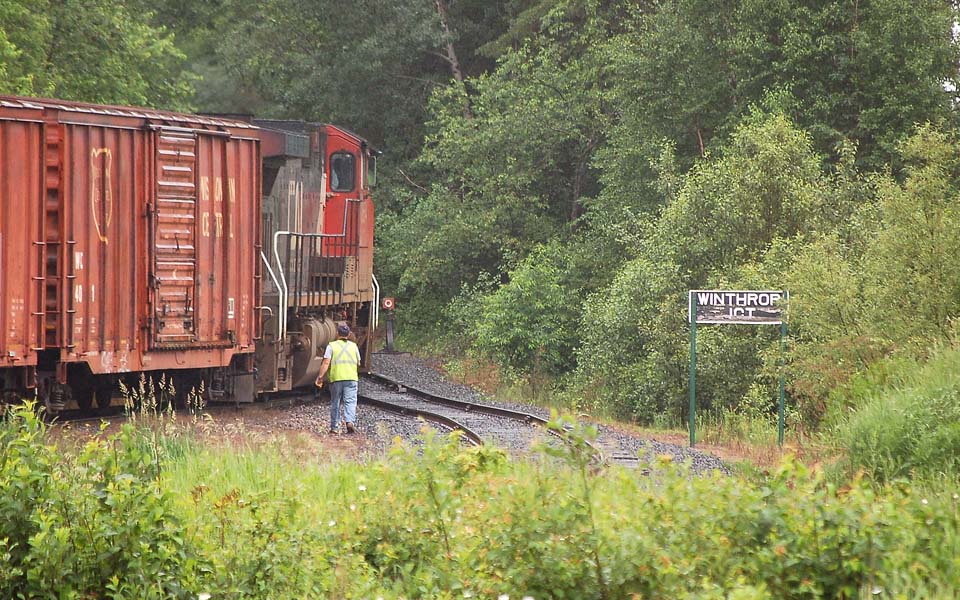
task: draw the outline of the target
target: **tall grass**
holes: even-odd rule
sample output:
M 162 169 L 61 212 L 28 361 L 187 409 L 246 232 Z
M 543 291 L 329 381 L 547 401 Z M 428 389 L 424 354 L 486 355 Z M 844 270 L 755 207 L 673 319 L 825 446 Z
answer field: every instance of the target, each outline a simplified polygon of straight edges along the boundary
M 254 590 L 252 597 L 296 597 L 313 594 L 332 597 L 433 598 L 558 597 L 583 598 L 667 597 L 674 598 L 728 598 L 871 597 L 875 589 L 887 597 L 949 597 L 960 589 L 960 522 L 955 486 L 947 480 L 919 491 L 900 485 L 879 488 L 857 479 L 839 488 L 790 460 L 764 480 L 729 477 L 692 478 L 684 469 L 662 461 L 650 479 L 625 471 L 594 472 L 572 450 L 560 465 L 552 461 L 512 462 L 493 449 L 462 450 L 457 442 L 435 437 L 418 449 L 398 446 L 386 460 L 364 464 L 311 461 L 292 464 L 281 446 L 203 449 L 165 469 L 166 487 L 179 499 L 191 542 L 210 562 L 209 590 L 229 596 L 238 590 Z
M 788 459 L 768 478 L 696 477 L 662 458 L 651 477 L 618 469 L 595 471 L 585 442 L 552 449 L 559 461 L 510 462 L 502 451 L 486 447 L 464 450 L 456 438 L 427 437 L 420 447 L 397 446 L 386 459 L 363 464 L 306 459 L 278 442 L 186 447 L 184 454 L 163 456 L 163 469 L 151 469 L 155 452 L 144 452 L 129 424 L 114 438 L 93 441 L 76 456 L 60 455 L 44 442 L 42 425 L 27 411 L 0 425 L 0 503 L 11 518 L 0 520 L 0 595 L 7 597 L 194 597 L 203 592 L 215 598 L 500 598 L 731 598 L 874 597 L 955 597 L 960 588 L 960 497 L 952 479 L 929 480 L 918 490 L 902 484 L 879 486 L 856 478 L 839 487 Z M 591 430 L 575 429 L 569 435 L 586 441 Z
M 870 394 L 860 391 L 864 398 L 860 407 L 841 421 L 836 430 L 836 440 L 846 451 L 845 467 L 850 471 L 864 469 L 881 482 L 903 477 L 944 477 L 956 481 L 960 474 L 960 350 L 951 348 L 940 351 L 922 365 L 917 363 L 912 374 L 897 379 L 897 383 L 877 385 Z

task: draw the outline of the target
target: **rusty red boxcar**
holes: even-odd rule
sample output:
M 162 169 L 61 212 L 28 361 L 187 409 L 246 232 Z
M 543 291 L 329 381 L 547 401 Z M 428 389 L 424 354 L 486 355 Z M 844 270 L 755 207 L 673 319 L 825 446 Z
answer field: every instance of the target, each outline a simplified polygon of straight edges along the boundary
M 0 106 L 0 374 L 3 389 L 23 389 L 27 384 L 25 377 L 37 365 L 37 349 L 42 346 L 44 299 L 43 265 L 45 260 L 42 217 L 43 205 L 39 197 L 43 175 L 41 156 L 42 124 L 39 120 L 9 120 L 9 109 L 4 104 Z
M 255 126 L 238 121 L 149 110 L 0 96 L 0 347 L 0 380 L 6 393 L 21 394 L 33 390 L 53 410 L 73 399 L 81 406 L 107 403 L 116 384 L 125 374 L 161 370 L 172 374 L 182 390 L 204 377 L 213 397 L 253 396 L 253 348 L 259 335 L 260 261 L 260 173 L 259 140 Z

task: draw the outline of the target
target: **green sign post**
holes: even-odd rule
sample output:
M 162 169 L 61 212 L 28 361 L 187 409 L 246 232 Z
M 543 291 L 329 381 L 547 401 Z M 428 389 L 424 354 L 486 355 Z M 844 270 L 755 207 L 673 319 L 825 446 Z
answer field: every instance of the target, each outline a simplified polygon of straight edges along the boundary
M 711 324 L 752 324 L 756 325 L 779 324 L 781 357 L 780 364 L 778 414 L 778 445 L 783 446 L 784 430 L 785 378 L 784 373 L 785 340 L 787 331 L 786 308 L 789 297 L 788 291 L 772 290 L 690 290 L 688 300 L 688 316 L 690 324 L 690 395 L 689 418 L 690 447 L 695 446 L 695 430 L 696 388 L 695 382 L 696 364 L 696 331 L 698 323 Z

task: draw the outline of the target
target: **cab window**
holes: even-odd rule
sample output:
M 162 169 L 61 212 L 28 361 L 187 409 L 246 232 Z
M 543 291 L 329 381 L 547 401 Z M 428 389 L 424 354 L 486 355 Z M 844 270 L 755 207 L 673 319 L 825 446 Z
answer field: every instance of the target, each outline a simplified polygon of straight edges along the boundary
M 335 152 L 330 157 L 330 187 L 333 192 L 349 192 L 354 191 L 356 175 L 356 159 L 353 154 L 345 152 Z
M 376 186 L 377 175 L 376 162 L 376 155 L 369 155 L 365 157 L 366 175 L 366 186 L 371 188 Z

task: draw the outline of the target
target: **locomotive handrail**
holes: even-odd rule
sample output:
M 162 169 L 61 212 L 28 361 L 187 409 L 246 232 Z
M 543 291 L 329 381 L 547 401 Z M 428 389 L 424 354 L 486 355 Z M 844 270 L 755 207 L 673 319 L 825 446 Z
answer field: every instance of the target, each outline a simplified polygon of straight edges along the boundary
M 283 271 L 278 249 L 278 242 L 280 234 L 289 234 L 292 232 L 286 231 L 278 231 L 274 233 L 273 244 L 273 250 L 282 285 L 278 285 L 279 304 L 278 311 L 278 339 L 281 349 L 285 344 L 285 338 L 287 303 L 287 290 L 286 280 Z
M 260 254 L 262 259 L 264 263 L 267 268 L 272 280 L 273 280 L 275 286 L 279 289 L 280 285 L 274 272 L 270 265 L 268 260 L 262 250 L 261 250 Z
M 380 291 L 380 287 L 377 279 L 375 275 L 371 272 L 372 284 L 374 291 L 373 313 L 372 328 L 375 331 L 378 325 L 379 319 Z
M 345 209 L 344 212 L 342 233 L 305 233 L 286 230 L 279 230 L 274 232 L 273 243 L 273 249 L 274 255 L 280 276 L 280 283 L 279 287 L 280 297 L 280 323 L 279 339 L 284 343 L 287 323 L 286 312 L 287 305 L 289 298 L 289 289 L 287 284 L 282 262 L 279 253 L 279 240 L 280 236 L 307 238 L 333 238 L 346 237 L 347 233 L 347 218 L 349 211 Z M 361 199 L 346 199 L 347 204 L 348 202 L 360 203 Z

